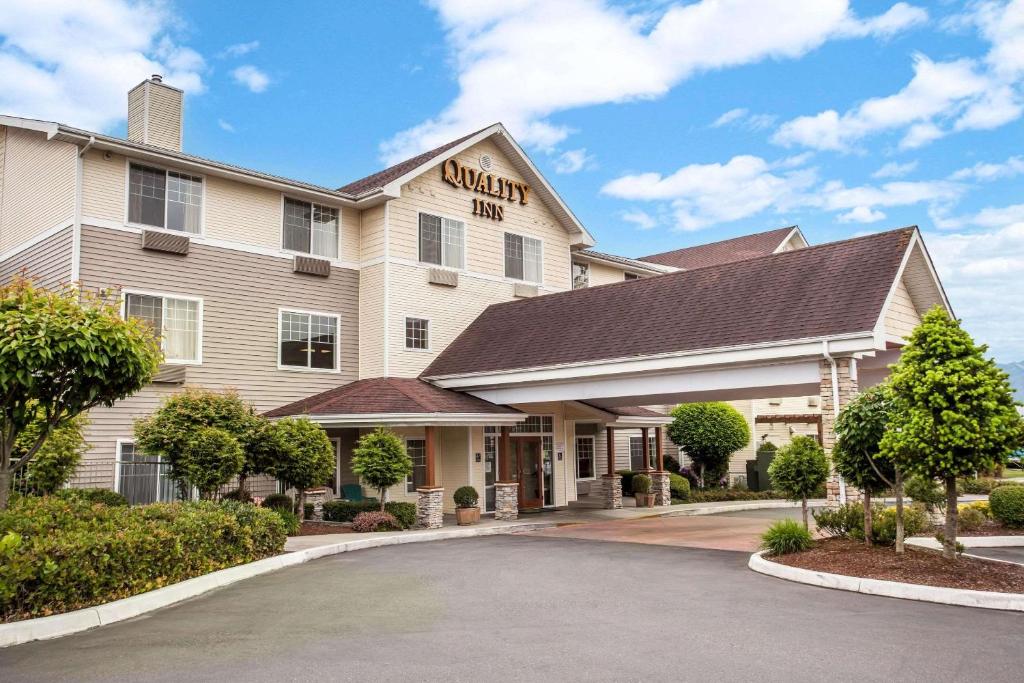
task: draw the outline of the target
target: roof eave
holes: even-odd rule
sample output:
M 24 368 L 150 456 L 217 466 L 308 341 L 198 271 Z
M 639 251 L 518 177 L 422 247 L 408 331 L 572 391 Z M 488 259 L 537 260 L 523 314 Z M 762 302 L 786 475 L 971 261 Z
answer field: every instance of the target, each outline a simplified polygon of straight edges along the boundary
M 276 415 L 270 419 L 279 419 L 285 417 L 304 417 L 326 428 L 346 428 L 388 426 L 396 427 L 407 426 L 512 426 L 526 419 L 527 414 L 519 412 L 497 413 L 433 413 L 317 414 Z

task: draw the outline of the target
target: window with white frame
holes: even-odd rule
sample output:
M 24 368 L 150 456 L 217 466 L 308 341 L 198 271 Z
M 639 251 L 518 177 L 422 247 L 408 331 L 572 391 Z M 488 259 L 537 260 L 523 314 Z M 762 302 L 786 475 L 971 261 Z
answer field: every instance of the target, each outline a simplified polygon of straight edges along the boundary
M 283 249 L 326 258 L 338 258 L 339 209 L 300 200 L 285 198 L 284 203 L 283 234 Z
M 504 233 L 505 265 L 505 276 L 513 279 L 536 283 L 542 283 L 542 242 L 538 239 L 510 233 Z
M 576 448 L 577 476 L 578 479 L 590 479 L 595 477 L 595 441 L 593 436 L 577 436 L 575 444 Z
M 338 352 L 337 348 L 338 330 L 338 317 L 333 315 L 291 311 L 282 311 L 280 315 L 279 344 L 279 361 L 282 367 L 331 370 L 337 369 Z
M 144 504 L 175 501 L 181 498 L 179 484 L 170 477 L 170 465 L 162 460 L 160 456 L 150 456 L 139 451 L 134 443 L 125 441 L 117 444 L 116 477 L 117 483 L 116 490 L 124 496 L 130 504 Z
M 166 362 L 201 362 L 200 315 L 200 300 L 148 294 L 125 293 L 125 314 L 127 318 L 141 320 L 147 324 L 160 339 L 162 349 Z
M 426 476 L 427 472 L 426 463 L 426 443 L 425 439 L 406 439 L 406 451 L 413 464 L 413 473 L 407 477 L 407 492 L 411 493 L 416 491 L 416 489 L 425 486 L 427 480 Z
M 131 163 L 129 167 L 129 187 L 128 222 L 196 234 L 201 233 L 202 211 L 202 177 Z
M 407 317 L 405 320 L 405 348 L 412 350 L 429 350 L 429 320 L 420 318 Z
M 428 214 L 419 213 L 419 258 L 420 262 L 460 269 L 464 268 L 465 224 L 460 221 Z
M 589 280 L 590 268 L 588 263 L 572 262 L 572 283 L 573 289 L 585 288 L 589 286 Z
M 643 440 L 642 436 L 629 436 L 630 466 L 631 470 L 636 471 L 643 468 Z M 649 436 L 649 456 L 650 460 L 649 465 L 653 467 L 656 462 L 656 438 L 653 436 Z

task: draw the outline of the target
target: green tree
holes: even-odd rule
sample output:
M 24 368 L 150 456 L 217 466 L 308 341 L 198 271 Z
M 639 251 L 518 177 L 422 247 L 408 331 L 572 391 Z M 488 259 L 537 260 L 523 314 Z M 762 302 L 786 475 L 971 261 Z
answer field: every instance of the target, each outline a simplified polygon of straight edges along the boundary
M 25 469 L 23 491 L 39 495 L 48 495 L 54 493 L 70 480 L 81 460 L 82 456 L 87 449 L 83 432 L 88 423 L 88 419 L 83 413 L 54 429 Z M 15 444 L 13 457 L 20 459 L 44 428 L 43 418 L 41 414 L 38 419 L 20 434 Z
M 283 457 L 276 467 L 277 476 L 288 485 L 295 488 L 298 493 L 298 513 L 300 520 L 304 519 L 305 511 L 306 489 L 324 484 L 335 471 L 335 453 L 333 445 L 322 427 L 305 418 L 284 418 L 273 422 L 277 436 L 286 447 Z
M 14 471 L 29 464 L 55 429 L 96 406 L 111 406 L 117 401 L 135 393 L 149 382 L 162 358 L 158 342 L 142 322 L 122 319 L 117 303 L 70 288 L 53 291 L 36 288 L 27 278 L 18 277 L 0 288 L 0 510 L 7 508 Z M 42 427 L 33 442 L 25 444 L 22 457 L 14 463 L 13 450 L 19 437 L 42 414 Z
M 750 442 L 750 431 L 746 419 L 732 406 L 721 402 L 682 403 L 671 411 L 672 421 L 666 429 L 673 442 L 682 449 L 694 464 L 700 488 L 704 488 L 706 478 L 717 480 L 727 472 L 730 456 Z
M 943 551 L 947 558 L 954 559 L 957 527 L 957 501 L 956 478 L 1003 464 L 1009 454 L 1024 445 L 1024 425 L 1016 409 L 1007 375 L 990 359 L 983 357 L 988 347 L 975 344 L 970 335 L 941 308 L 936 307 L 927 313 L 912 334 L 893 370 L 891 378 L 895 407 L 888 429 L 882 439 L 882 452 L 907 471 L 942 480 L 945 485 L 947 501 Z
M 896 553 L 903 553 L 903 489 L 902 472 L 888 459 L 881 457 L 880 443 L 891 416 L 893 405 L 890 389 L 886 383 L 872 388 L 858 395 L 843 408 L 836 421 L 835 428 L 837 439 L 831 455 L 834 468 L 842 478 L 864 492 L 864 518 L 865 544 L 872 545 L 872 495 L 880 493 L 887 488 L 893 488 L 897 499 L 896 528 Z
M 170 456 L 171 476 L 180 482 L 196 488 L 202 500 L 213 500 L 218 489 L 237 475 L 243 465 L 244 453 L 236 438 L 225 430 L 216 427 L 198 426 L 190 434 L 180 451 L 174 453 Z
M 389 488 L 405 480 L 413 472 L 413 466 L 401 439 L 392 432 L 379 427 L 373 432 L 362 436 L 353 452 L 351 470 L 368 485 L 378 491 L 382 512 L 385 508 L 386 494 Z
M 828 460 L 822 448 L 814 438 L 798 435 L 793 437 L 791 443 L 780 449 L 769 466 L 768 472 L 773 488 L 782 492 L 791 500 L 797 500 L 801 502 L 804 528 L 809 528 L 808 521 L 807 499 L 826 483 L 829 472 Z

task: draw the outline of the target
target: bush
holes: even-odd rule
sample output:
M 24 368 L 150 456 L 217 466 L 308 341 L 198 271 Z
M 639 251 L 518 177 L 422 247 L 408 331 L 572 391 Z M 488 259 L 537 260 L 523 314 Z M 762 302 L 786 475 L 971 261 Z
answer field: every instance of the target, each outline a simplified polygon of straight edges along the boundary
M 54 429 L 46 439 L 25 468 L 24 477 L 19 488 L 24 493 L 39 495 L 51 494 L 61 489 L 71 478 L 80 463 L 82 455 L 88 448 L 83 432 L 88 423 L 86 415 L 80 415 Z M 45 426 L 44 416 L 40 414 L 15 440 L 13 457 L 20 459 L 37 441 Z
M 681 469 L 681 465 L 678 459 L 672 455 L 668 454 L 663 456 L 663 463 L 665 471 L 675 474 L 679 473 Z
M 775 521 L 762 536 L 761 549 L 766 550 L 769 555 L 776 556 L 807 550 L 812 546 L 813 542 L 810 532 L 797 521 L 790 519 Z
M 945 492 L 936 480 L 917 475 L 909 478 L 904 486 L 904 493 L 914 501 L 923 505 L 929 512 L 944 509 L 946 501 Z
M 652 478 L 644 474 L 637 474 L 632 479 L 631 484 L 634 494 L 649 494 L 652 486 Z
M 273 509 L 282 509 L 290 512 L 294 512 L 294 503 L 292 497 L 283 493 L 274 493 L 265 497 L 262 503 L 262 507 Z
M 980 495 L 985 495 L 989 494 L 997 487 L 1003 483 L 998 479 L 987 477 L 965 477 L 957 480 L 957 489 L 959 494 Z
M 247 504 L 232 501 L 159 504 L 132 507 L 97 504 L 86 500 L 54 496 L 45 498 L 21 497 L 6 511 L 0 513 L 0 609 L 0 619 L 7 620 L 39 616 L 68 611 L 127 597 L 214 571 L 280 553 L 285 543 L 285 528 L 279 514 Z
M 352 530 L 358 532 L 367 532 L 399 530 L 402 528 L 394 516 L 387 512 L 375 511 L 367 511 L 358 513 L 352 522 Z
M 334 500 L 325 502 L 323 506 L 323 516 L 326 521 L 345 522 L 352 522 L 359 513 L 370 511 L 379 511 L 380 504 L 375 498 L 362 501 Z M 408 528 L 414 526 L 416 519 L 416 507 L 414 503 L 400 502 L 387 502 L 385 506 L 385 511 L 392 515 L 397 521 L 401 528 Z
M 875 544 L 891 546 L 895 544 L 896 532 L 896 511 L 895 506 L 883 509 L 874 508 L 872 528 L 872 539 Z M 911 505 L 904 507 L 904 531 L 905 537 L 917 535 L 923 532 L 929 525 L 928 514 L 922 505 Z M 863 537 L 863 528 L 860 535 Z
M 682 475 L 669 472 L 669 482 L 671 497 L 680 500 L 688 500 L 691 490 L 689 480 Z
M 831 536 L 843 538 L 863 538 L 864 532 L 864 506 L 859 503 L 848 503 L 835 508 L 822 508 L 811 512 L 817 528 Z
M 471 486 L 462 486 L 454 492 L 453 497 L 456 507 L 461 508 L 472 508 L 477 507 L 479 499 L 479 495 L 476 489 Z
M 983 512 L 976 508 L 967 507 L 958 510 L 958 530 L 967 532 L 979 530 L 984 525 L 987 520 L 986 516 Z
M 701 503 L 731 501 L 765 500 L 778 499 L 784 497 L 779 493 L 771 490 L 756 492 L 747 490 L 731 489 L 716 489 L 692 490 L 687 501 L 693 503 Z
M 994 489 L 989 497 L 990 509 L 993 517 L 1004 525 L 1012 527 L 1019 527 L 1024 526 L 1024 487 L 1018 486 L 1001 486 Z
M 621 476 L 621 486 L 623 495 L 631 496 L 633 491 L 632 486 L 632 481 L 634 476 L 636 476 L 636 472 L 629 470 L 619 470 L 615 473 Z
M 129 505 L 128 500 L 121 494 L 109 489 L 91 488 L 87 489 L 62 489 L 57 491 L 54 496 L 66 500 L 80 501 L 93 504 L 98 503 L 113 507 L 125 506 Z
M 961 512 L 968 509 L 974 509 L 982 513 L 986 519 L 992 519 L 992 514 L 990 509 L 990 505 L 988 501 L 974 501 L 966 503 L 962 503 L 958 505 L 958 511 Z
M 352 472 L 367 486 L 378 491 L 381 500 L 384 500 L 387 489 L 405 480 L 413 471 L 413 464 L 406 451 L 404 443 L 396 434 L 383 428 L 379 428 L 373 432 L 362 435 L 353 451 L 351 463 Z
M 279 515 L 285 527 L 287 536 L 293 536 L 297 535 L 301 528 L 301 523 L 298 516 L 293 512 L 289 510 L 280 508 L 270 508 Z
M 227 492 L 221 495 L 221 500 L 233 500 L 243 502 L 252 502 L 252 494 L 246 489 L 239 488 Z
M 741 413 L 727 403 L 717 402 L 679 404 L 671 412 L 674 421 L 666 428 L 670 437 L 688 456 L 693 465 L 702 488 L 709 482 L 718 479 L 727 473 L 730 456 L 750 442 L 750 431 L 746 420 Z

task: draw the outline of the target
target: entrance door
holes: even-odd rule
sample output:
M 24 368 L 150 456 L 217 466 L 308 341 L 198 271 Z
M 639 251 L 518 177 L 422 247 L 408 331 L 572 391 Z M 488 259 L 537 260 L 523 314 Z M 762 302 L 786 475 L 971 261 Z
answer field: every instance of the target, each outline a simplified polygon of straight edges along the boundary
M 533 509 L 540 509 L 543 505 L 543 471 L 542 466 L 543 452 L 542 441 L 540 437 L 518 437 L 511 439 L 515 456 L 514 464 L 519 484 L 519 508 L 524 510 Z

